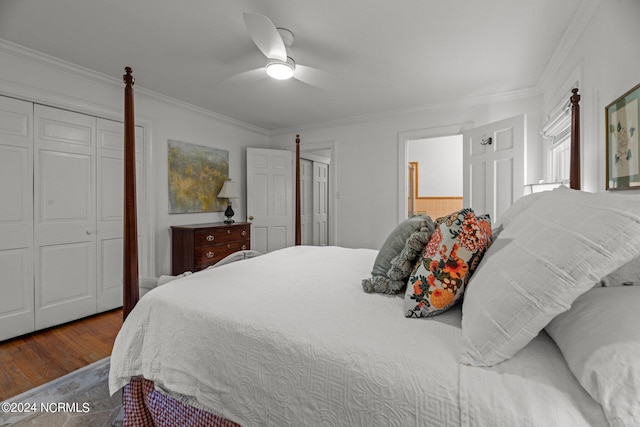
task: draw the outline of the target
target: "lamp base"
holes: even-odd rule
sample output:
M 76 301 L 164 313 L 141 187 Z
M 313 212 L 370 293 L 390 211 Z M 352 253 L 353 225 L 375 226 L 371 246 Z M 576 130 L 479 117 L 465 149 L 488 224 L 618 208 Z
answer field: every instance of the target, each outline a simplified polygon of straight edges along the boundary
M 231 206 L 231 203 L 229 202 L 225 211 L 225 216 L 227 217 L 224 221 L 225 224 L 230 224 L 235 222 L 232 218 L 234 214 L 234 212 Z

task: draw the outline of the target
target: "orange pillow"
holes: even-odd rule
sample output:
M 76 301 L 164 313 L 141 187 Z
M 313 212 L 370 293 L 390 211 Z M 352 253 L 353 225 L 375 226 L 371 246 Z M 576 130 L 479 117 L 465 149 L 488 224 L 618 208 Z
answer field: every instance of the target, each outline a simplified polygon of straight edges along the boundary
M 418 260 L 408 281 L 404 302 L 405 317 L 429 317 L 445 311 L 456 303 L 462 296 L 468 281 L 491 242 L 491 224 L 488 214 L 477 217 L 472 209 L 465 208 L 446 217 L 440 218 L 435 221 L 436 227 L 431 239 L 424 249 L 421 256 Z

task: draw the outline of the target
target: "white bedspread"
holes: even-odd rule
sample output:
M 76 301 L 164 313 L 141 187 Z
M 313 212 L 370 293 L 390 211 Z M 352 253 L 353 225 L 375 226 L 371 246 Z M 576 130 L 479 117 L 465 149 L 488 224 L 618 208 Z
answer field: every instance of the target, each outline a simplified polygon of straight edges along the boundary
M 148 293 L 132 311 L 117 338 L 111 359 L 110 390 L 113 394 L 134 376 L 142 375 L 185 402 L 220 415 L 244 426 L 309 426 L 332 425 L 375 426 L 508 426 L 525 425 L 556 426 L 606 425 L 599 405 L 590 398 L 573 378 L 554 343 L 543 334 L 511 361 L 493 368 L 474 368 L 458 365 L 461 313 L 458 308 L 428 320 L 404 318 L 401 297 L 363 293 L 360 281 L 369 274 L 377 252 L 372 250 L 305 246 L 285 249 L 198 273 L 166 284 Z

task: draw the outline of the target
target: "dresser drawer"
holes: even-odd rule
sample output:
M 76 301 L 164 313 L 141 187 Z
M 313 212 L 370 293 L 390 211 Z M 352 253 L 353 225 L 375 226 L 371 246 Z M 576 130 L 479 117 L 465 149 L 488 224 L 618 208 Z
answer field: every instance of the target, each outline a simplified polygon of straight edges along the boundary
M 200 270 L 212 265 L 229 255 L 235 252 L 249 249 L 250 245 L 250 240 L 242 240 L 221 244 L 199 247 L 195 249 L 195 270 Z
M 172 274 L 177 275 L 187 271 L 195 272 L 211 266 L 227 256 L 238 251 L 250 249 L 250 235 L 251 225 L 247 223 L 235 223 L 229 224 L 221 223 L 214 223 L 172 226 Z
M 236 227 L 220 228 L 214 228 L 195 231 L 194 243 L 195 247 L 208 246 L 215 244 L 241 240 L 245 239 L 249 239 L 249 227 L 235 226 Z

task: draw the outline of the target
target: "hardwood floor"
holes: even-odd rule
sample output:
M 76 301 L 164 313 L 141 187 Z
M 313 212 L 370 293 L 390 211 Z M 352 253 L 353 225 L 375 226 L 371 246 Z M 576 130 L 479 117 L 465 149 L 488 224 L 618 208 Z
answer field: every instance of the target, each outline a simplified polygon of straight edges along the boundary
M 0 402 L 38 386 L 110 355 L 116 336 L 122 325 L 122 309 L 117 309 L 20 337 L 0 342 Z

